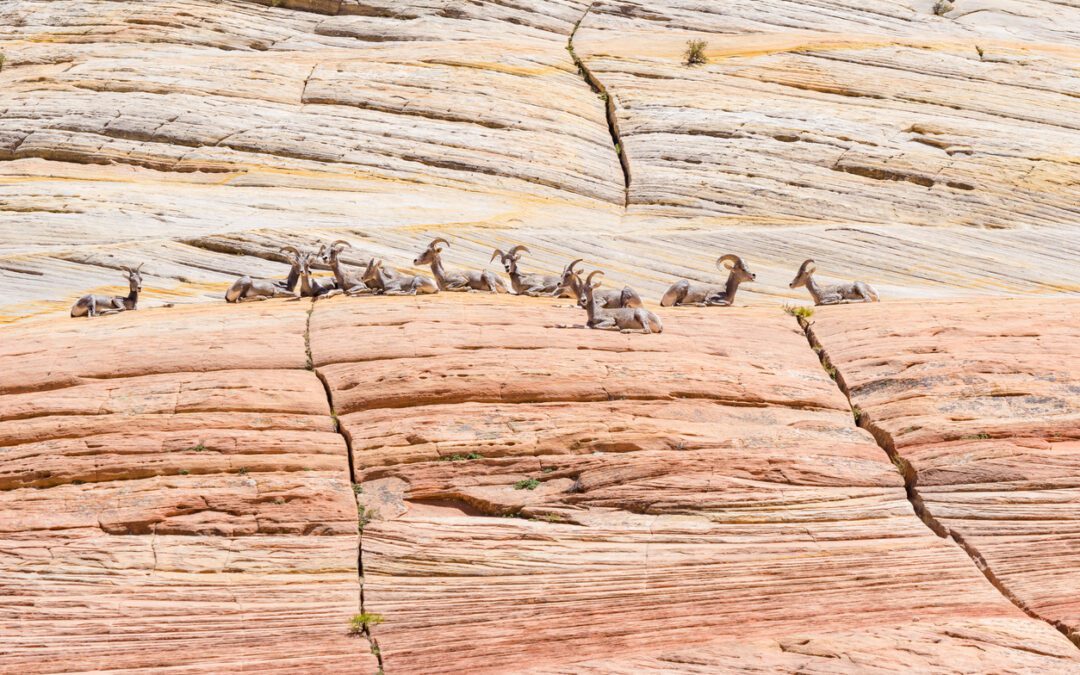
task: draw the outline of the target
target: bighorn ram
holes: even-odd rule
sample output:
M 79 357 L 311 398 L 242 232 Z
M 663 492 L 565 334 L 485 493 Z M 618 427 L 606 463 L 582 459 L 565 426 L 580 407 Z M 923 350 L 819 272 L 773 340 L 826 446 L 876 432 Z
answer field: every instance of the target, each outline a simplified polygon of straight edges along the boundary
M 296 297 L 294 290 L 300 275 L 300 253 L 295 247 L 285 246 L 280 249 L 281 252 L 288 252 L 292 254 L 290 259 L 291 269 L 287 278 L 283 281 L 275 281 L 264 279 L 254 279 L 246 275 L 236 280 L 226 293 L 225 298 L 228 303 L 236 303 L 248 300 L 264 300 L 276 297 Z
M 511 284 L 516 294 L 534 297 L 542 296 L 573 297 L 573 291 L 569 288 L 560 289 L 561 281 L 559 276 L 536 274 L 523 274 L 518 271 L 517 264 L 521 256 L 521 251 L 532 253 L 525 245 L 516 245 L 506 253 L 496 248 L 490 260 L 500 259 L 511 280 Z
M 806 286 L 816 305 L 827 305 L 866 302 L 878 302 L 879 296 L 875 289 L 865 282 L 857 281 L 823 286 L 815 282 L 812 275 L 816 270 L 816 265 L 812 259 L 807 259 L 802 264 L 795 278 L 788 286 L 793 289 L 802 286 Z
M 687 280 L 681 280 L 672 285 L 661 300 L 661 306 L 695 305 L 700 306 L 732 306 L 740 282 L 755 281 L 756 275 L 750 272 L 739 256 L 727 253 L 716 261 L 717 268 L 729 270 L 729 274 L 724 288 L 693 284 Z
M 126 273 L 129 284 L 129 294 L 125 296 L 107 296 L 88 294 L 78 299 L 71 308 L 70 317 L 92 317 L 137 309 L 138 294 L 141 290 L 141 264 L 133 270 L 126 266 L 119 267 Z
M 601 285 L 599 281 L 593 283 L 592 279 L 598 275 L 603 275 L 602 271 L 596 270 L 589 274 L 585 282 L 583 291 L 586 299 L 586 309 L 588 313 L 588 327 L 603 330 L 619 330 L 623 332 L 661 333 L 663 328 L 659 317 L 650 311 L 640 307 L 608 309 L 599 307 L 595 295 L 595 289 Z
M 631 288 L 627 286 L 620 291 L 614 289 L 598 291 L 594 293 L 598 307 L 607 309 L 622 308 L 635 308 L 642 307 L 642 301 L 638 294 Z M 581 307 L 586 307 L 585 287 L 575 267 L 583 259 L 576 259 L 565 267 L 560 280 L 560 284 L 554 293 L 554 297 L 564 297 L 563 292 L 571 291 Z
M 400 275 L 393 277 L 387 274 L 382 265 L 382 260 L 371 259 L 363 275 L 363 280 L 366 285 L 375 292 L 386 295 L 410 295 L 439 293 L 439 289 L 435 282 L 430 278 L 419 275 L 412 276 Z
M 301 259 L 301 297 L 311 297 L 316 299 L 324 295 L 335 288 L 336 284 L 335 280 L 311 278 L 310 265 L 314 256 L 310 253 L 304 253 Z
M 436 238 L 428 246 L 414 261 L 414 265 L 421 265 L 430 264 L 440 291 L 465 291 L 476 290 L 497 293 L 505 293 L 509 292 L 501 278 L 489 271 L 468 271 L 462 272 L 445 270 L 442 264 L 440 243 L 449 246 L 449 242 L 442 238 Z
M 341 294 L 354 295 L 370 293 L 372 289 L 364 284 L 363 275 L 359 277 L 346 274 L 339 259 L 340 252 L 346 247 L 351 248 L 351 244 L 344 240 L 336 240 L 328 246 L 321 246 L 317 256 L 323 263 L 329 265 L 334 274 L 336 287 L 326 292 L 322 297 L 330 297 Z

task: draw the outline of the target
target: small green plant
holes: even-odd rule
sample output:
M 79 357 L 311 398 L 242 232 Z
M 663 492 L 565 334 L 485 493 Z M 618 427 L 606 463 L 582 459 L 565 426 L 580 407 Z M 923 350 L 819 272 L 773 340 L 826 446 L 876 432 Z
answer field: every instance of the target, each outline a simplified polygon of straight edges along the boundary
M 539 516 L 535 519 L 551 523 L 562 523 L 566 522 L 565 518 L 561 515 L 556 513 L 547 513 Z
M 355 495 L 358 495 L 363 494 L 363 486 L 359 484 L 353 484 L 352 488 Z
M 0 52 L 0 71 L 4 70 L 3 69 L 4 64 L 6 60 L 6 57 L 4 53 Z
M 954 7 L 952 0 L 937 0 L 933 7 L 933 14 L 937 16 L 943 16 L 952 10 Z
M 529 478 L 516 482 L 513 487 L 517 490 L 535 490 L 540 485 L 540 481 L 534 478 Z
M 187 449 L 186 452 L 202 452 L 206 451 L 206 447 L 201 441 L 200 443 Z
M 374 510 L 358 504 L 357 512 L 358 514 L 358 526 L 361 532 L 365 529 L 365 527 L 379 514 Z
M 189 475 L 190 473 L 190 471 L 186 469 L 182 469 L 178 472 L 180 476 L 181 475 Z
M 688 40 L 686 50 L 684 53 L 684 61 L 687 66 L 706 64 L 708 60 L 705 54 L 707 46 L 707 42 L 703 40 Z
M 600 100 L 606 103 L 608 100 L 608 94 L 603 92 L 601 92 L 597 94 L 597 96 Z
M 85 484 L 85 481 L 79 480 L 74 480 L 70 483 L 73 485 L 81 485 Z
M 475 451 L 467 454 L 453 454 L 449 456 L 440 457 L 438 461 L 450 461 L 455 462 L 473 460 L 481 459 L 484 457 Z
M 553 473 L 556 469 L 553 467 L 546 467 L 542 469 L 542 473 L 547 474 Z
M 270 6 L 276 8 L 280 7 L 284 4 L 285 0 L 270 0 Z
M 802 319 L 809 319 L 815 311 L 810 307 L 799 305 L 785 305 L 783 308 L 786 314 Z
M 380 624 L 385 620 L 381 615 L 374 613 L 366 613 L 356 614 L 350 619 L 349 626 L 349 635 L 359 635 L 365 632 L 369 631 L 370 627 Z
M 237 470 L 238 475 L 247 475 L 248 471 L 247 467 L 242 467 Z
M 863 419 L 864 413 L 859 406 L 852 406 L 852 410 L 854 418 L 857 424 Z
M 990 434 L 984 433 L 977 434 L 973 434 L 962 436 L 960 440 L 987 440 L 991 438 Z

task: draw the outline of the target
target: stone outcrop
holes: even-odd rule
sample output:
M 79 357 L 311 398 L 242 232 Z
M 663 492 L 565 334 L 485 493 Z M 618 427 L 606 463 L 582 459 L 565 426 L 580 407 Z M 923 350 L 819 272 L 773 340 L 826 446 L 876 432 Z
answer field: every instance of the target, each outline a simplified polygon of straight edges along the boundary
M 368 519 L 362 535 L 365 608 L 386 617 L 374 631 L 387 672 L 479 672 L 535 669 L 542 672 L 626 672 L 670 669 L 682 663 L 713 667 L 840 672 L 874 667 L 900 669 L 1077 668 L 1079 652 L 1046 623 L 1025 616 L 987 581 L 959 546 L 939 538 L 919 520 L 907 499 L 902 478 L 870 434 L 856 427 L 846 400 L 821 367 L 794 321 L 777 310 L 685 310 L 668 312 L 664 335 L 644 337 L 575 329 L 583 313 L 526 299 L 435 298 L 318 303 L 311 322 L 311 352 L 351 447 L 354 475 Z
M 206 308 L 122 314 L 99 321 L 5 329 L 0 352 L 0 607 L 5 626 L 0 642 L 0 670 L 26 672 L 132 669 L 178 672 L 190 666 L 212 672 L 378 669 L 365 641 L 347 637 L 348 619 L 359 611 L 356 518 L 343 438 L 336 432 L 322 385 L 305 364 L 306 303 L 230 307 L 227 313 Z
M 1080 605 L 1074 590 L 1080 565 L 1075 546 L 1080 476 L 1080 301 L 1007 300 L 990 304 L 947 302 L 909 306 L 828 308 L 815 315 L 812 330 L 841 377 L 866 426 L 897 456 L 924 505 L 927 517 L 985 563 L 988 575 L 1024 609 L 1053 623 L 1080 645 Z
M 362 0 L 5 0 L 0 14 L 0 324 L 0 417 L 0 671 L 490 673 L 1080 671 L 1076 549 L 1078 313 L 1080 246 L 1077 203 L 1078 8 L 1056 1 L 962 0 L 936 13 L 932 1 L 554 1 Z M 663 335 L 591 332 L 568 300 L 441 294 L 431 297 L 221 302 L 237 276 L 286 277 L 284 247 L 350 240 L 341 260 L 352 270 L 376 256 L 403 270 L 435 235 L 448 238 L 448 266 L 496 269 L 491 250 L 526 244 L 523 271 L 556 273 L 574 257 L 605 271 L 609 286 L 633 285 L 651 308 L 675 279 L 722 283 L 716 256 L 737 252 L 757 275 L 730 309 L 663 309 Z M 808 297 L 787 284 L 808 256 L 824 279 L 865 279 L 881 291 L 882 305 L 820 308 L 802 325 L 779 307 Z M 144 263 L 140 311 L 82 321 L 66 315 L 82 293 L 127 293 L 119 266 Z M 706 40 L 707 65 L 681 63 L 688 39 Z

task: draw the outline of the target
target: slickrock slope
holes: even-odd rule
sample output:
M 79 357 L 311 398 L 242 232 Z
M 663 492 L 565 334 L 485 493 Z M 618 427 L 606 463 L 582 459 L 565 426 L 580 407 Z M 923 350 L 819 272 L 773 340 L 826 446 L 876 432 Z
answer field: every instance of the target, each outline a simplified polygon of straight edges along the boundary
M 21 673 L 153 668 L 156 672 L 250 672 L 300 670 L 375 672 L 377 666 L 364 641 L 346 637 L 348 618 L 358 612 L 357 530 L 345 443 L 335 429 L 322 385 L 305 366 L 306 303 L 232 307 L 227 313 L 207 308 L 122 314 L 94 322 L 8 328 L 0 345 L 0 564 L 0 671 Z
M 812 331 L 839 372 L 866 425 L 899 457 L 933 524 L 949 533 L 987 566 L 987 572 L 1020 605 L 1060 627 L 1080 646 L 1080 545 L 1080 301 L 1007 301 L 989 304 L 954 303 L 828 308 L 815 313 Z
M 892 298 L 1077 292 L 1077 64 L 1078 9 L 1061 3 L 964 1 L 945 17 L 933 16 L 930 0 L 796 3 L 779 0 L 732 2 L 434 2 L 291 0 L 286 2 L 9 0 L 0 4 L 0 90 L 0 323 L 64 312 L 82 292 L 122 292 L 117 266 L 145 262 L 144 308 L 174 302 L 217 301 L 238 274 L 285 276 L 275 259 L 277 246 L 347 238 L 357 246 L 353 263 L 377 254 L 403 266 L 436 234 L 452 238 L 454 264 L 487 265 L 492 247 L 524 242 L 538 252 L 529 265 L 553 273 L 582 256 L 655 299 L 677 277 L 716 281 L 713 260 L 723 252 L 741 252 L 760 275 L 742 296 L 751 302 L 794 296 L 785 285 L 801 260 L 812 255 L 835 275 L 862 275 Z M 713 63 L 691 69 L 680 64 L 681 48 L 690 37 L 706 38 Z
M 619 136 L 633 170 L 629 201 L 635 215 L 714 216 L 725 222 L 875 224 L 889 222 L 936 226 L 954 224 L 1000 227 L 1077 224 L 1076 186 L 1080 179 L 1077 136 L 1080 101 L 1075 69 L 1080 61 L 1080 8 L 1069 3 L 956 0 L 954 10 L 940 17 L 932 11 L 933 2 L 706 2 L 699 0 L 669 0 L 662 2 L 596 1 L 575 37 L 576 50 L 594 76 L 614 95 Z M 681 62 L 687 39 L 705 39 L 711 63 L 690 68 Z
M 1080 653 L 1046 623 L 1025 616 L 988 583 L 958 545 L 937 537 L 915 516 L 899 475 L 869 434 L 855 427 L 846 400 L 821 367 L 795 323 L 776 309 L 668 311 L 662 336 L 621 335 L 580 329 L 581 313 L 543 301 L 442 295 L 434 298 L 318 302 L 311 318 L 312 358 L 351 446 L 354 475 L 368 522 L 361 535 L 365 610 L 386 617 L 373 631 L 387 672 L 617 672 L 731 668 L 817 672 L 948 669 L 1053 670 L 1080 668 Z

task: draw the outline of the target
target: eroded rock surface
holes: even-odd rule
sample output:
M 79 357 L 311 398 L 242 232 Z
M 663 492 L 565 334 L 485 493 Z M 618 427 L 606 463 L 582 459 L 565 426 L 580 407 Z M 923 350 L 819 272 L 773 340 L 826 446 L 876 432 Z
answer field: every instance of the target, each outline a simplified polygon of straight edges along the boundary
M 646 337 L 575 329 L 583 314 L 548 301 L 441 296 L 437 298 L 318 302 L 311 323 L 311 352 L 352 448 L 354 474 L 368 518 L 362 537 L 366 608 L 386 618 L 374 631 L 388 672 L 486 672 L 527 669 L 560 672 L 632 672 L 680 669 L 678 664 L 830 672 L 865 669 L 1080 668 L 1076 648 L 1044 622 L 1026 617 L 991 585 L 959 547 L 934 535 L 914 514 L 899 474 L 868 433 L 855 427 L 846 399 L 824 372 L 794 321 L 777 310 L 669 311 L 664 335 Z
M 0 606 L 5 628 L 0 635 L 0 671 L 25 672 L 131 669 L 177 672 L 190 668 L 213 672 L 302 670 L 374 672 L 378 667 L 364 640 L 347 637 L 348 619 L 359 611 L 356 516 L 344 440 L 336 431 L 321 382 L 306 368 L 305 337 L 308 303 L 262 305 L 149 311 L 57 326 L 40 324 L 6 329 L 0 352 Z
M 1080 606 L 1075 590 L 1080 579 L 1077 516 L 1080 488 L 1080 301 L 1006 301 L 984 304 L 954 302 L 827 308 L 815 313 L 812 330 L 837 369 L 870 428 L 910 466 L 909 474 L 931 517 L 986 562 L 989 571 L 1022 606 L 1056 624 L 1080 643 Z

